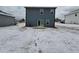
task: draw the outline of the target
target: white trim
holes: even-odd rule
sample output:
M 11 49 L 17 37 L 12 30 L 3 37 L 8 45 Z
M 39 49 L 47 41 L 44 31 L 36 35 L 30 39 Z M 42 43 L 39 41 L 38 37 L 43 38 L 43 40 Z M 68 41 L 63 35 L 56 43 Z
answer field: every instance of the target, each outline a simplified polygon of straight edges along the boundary
M 40 15 L 45 15 L 44 14 L 44 9 L 40 9 Z M 42 11 L 42 14 L 41 13 Z

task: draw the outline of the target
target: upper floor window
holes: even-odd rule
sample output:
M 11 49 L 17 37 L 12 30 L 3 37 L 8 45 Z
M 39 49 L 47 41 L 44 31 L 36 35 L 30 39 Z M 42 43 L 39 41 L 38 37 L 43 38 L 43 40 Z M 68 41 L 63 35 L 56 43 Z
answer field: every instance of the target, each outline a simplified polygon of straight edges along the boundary
M 50 12 L 52 15 L 54 13 L 53 9 L 51 9 Z
M 77 16 L 77 13 L 74 15 Z
M 40 9 L 40 13 L 41 15 L 44 14 L 44 9 Z

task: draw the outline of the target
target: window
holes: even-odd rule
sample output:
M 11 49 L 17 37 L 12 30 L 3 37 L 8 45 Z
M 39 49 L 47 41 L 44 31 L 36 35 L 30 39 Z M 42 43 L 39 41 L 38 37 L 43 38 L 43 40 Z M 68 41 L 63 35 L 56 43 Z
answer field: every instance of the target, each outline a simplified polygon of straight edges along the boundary
M 40 9 L 40 13 L 41 15 L 44 14 L 44 9 Z
M 46 23 L 49 24 L 49 22 Z
M 53 9 L 52 10 L 51 8 L 50 13 L 53 14 Z
M 74 15 L 77 16 L 77 13 Z
M 48 26 L 50 22 L 49 19 L 46 19 L 46 23 Z

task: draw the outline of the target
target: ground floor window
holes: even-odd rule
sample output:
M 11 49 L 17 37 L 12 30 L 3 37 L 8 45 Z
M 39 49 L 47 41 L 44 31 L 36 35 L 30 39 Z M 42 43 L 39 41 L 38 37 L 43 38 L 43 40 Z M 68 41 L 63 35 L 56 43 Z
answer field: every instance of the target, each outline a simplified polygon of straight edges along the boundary
M 46 20 L 46 25 L 49 25 L 50 23 L 49 19 Z

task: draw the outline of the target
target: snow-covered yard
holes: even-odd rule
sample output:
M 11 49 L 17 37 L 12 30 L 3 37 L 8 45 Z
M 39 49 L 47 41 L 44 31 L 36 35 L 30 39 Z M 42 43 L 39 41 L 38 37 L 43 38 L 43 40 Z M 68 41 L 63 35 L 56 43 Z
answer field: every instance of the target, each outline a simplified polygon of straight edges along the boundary
M 77 30 L 72 30 L 67 28 L 63 28 L 60 26 L 59 26 L 56 28 L 51 28 L 39 29 L 35 29 L 32 27 L 33 28 L 29 27 L 23 28 L 24 29 L 17 27 L 19 26 L 11 26 L 7 27 L 0 27 L 0 52 L 23 52 L 27 53 L 25 52 L 30 53 L 28 52 L 33 53 L 31 52 L 36 53 L 45 53 L 49 52 L 47 53 L 58 52 L 79 52 L 79 31 Z

